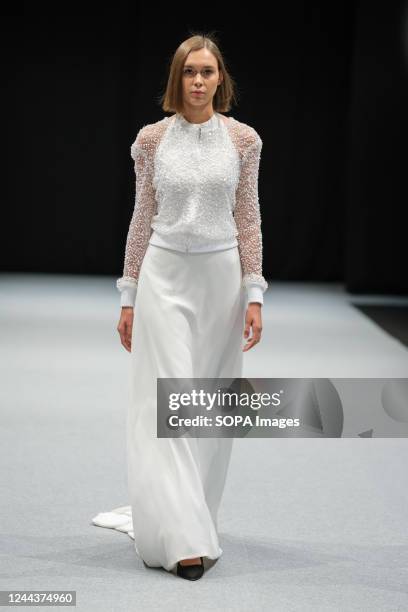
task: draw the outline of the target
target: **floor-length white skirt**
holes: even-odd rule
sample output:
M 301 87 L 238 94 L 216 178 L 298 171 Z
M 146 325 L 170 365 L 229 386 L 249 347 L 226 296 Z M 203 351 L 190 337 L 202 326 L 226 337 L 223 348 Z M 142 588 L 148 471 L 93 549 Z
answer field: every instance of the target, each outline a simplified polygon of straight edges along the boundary
M 180 559 L 202 556 L 217 560 L 223 552 L 219 544 L 217 517 L 231 454 L 233 438 L 157 438 L 157 378 L 217 378 L 242 377 L 244 323 L 246 299 L 238 247 L 203 253 L 185 253 L 149 244 L 141 266 L 134 313 L 130 367 L 130 398 L 127 422 L 128 485 L 130 506 L 124 506 L 107 513 L 101 513 L 93 519 L 94 524 L 127 532 L 134 540 L 135 550 L 148 566 L 172 570 Z

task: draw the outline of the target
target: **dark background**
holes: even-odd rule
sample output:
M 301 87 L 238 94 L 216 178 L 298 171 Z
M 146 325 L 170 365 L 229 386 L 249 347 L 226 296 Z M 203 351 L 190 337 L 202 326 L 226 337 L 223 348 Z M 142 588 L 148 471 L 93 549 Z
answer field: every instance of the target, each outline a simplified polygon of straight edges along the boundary
M 269 280 L 318 281 L 344 281 L 347 291 L 408 294 L 406 210 L 407 206 L 408 15 L 406 2 L 290 2 L 269 4 L 269 13 L 260 3 L 220 6 L 209 4 L 161 5 L 154 3 L 117 2 L 108 6 L 101 3 L 59 3 L 53 8 L 33 2 L 8 11 L 3 8 L 2 27 L 5 144 L 6 164 L 1 261 L 2 271 L 121 275 L 126 236 L 134 204 L 134 171 L 129 149 L 140 127 L 165 116 L 157 101 L 164 90 L 170 58 L 181 41 L 197 31 L 216 34 L 231 74 L 238 84 L 239 104 L 227 114 L 256 128 L 263 141 L 259 188 L 262 219 L 264 276 Z

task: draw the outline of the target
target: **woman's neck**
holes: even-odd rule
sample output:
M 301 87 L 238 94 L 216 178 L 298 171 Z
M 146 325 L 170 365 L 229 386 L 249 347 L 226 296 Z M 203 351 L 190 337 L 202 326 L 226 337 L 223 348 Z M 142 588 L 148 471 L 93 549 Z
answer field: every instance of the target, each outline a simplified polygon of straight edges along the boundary
M 187 121 L 191 123 L 203 123 L 209 120 L 215 113 L 212 107 L 204 109 L 187 109 L 183 110 L 181 114 L 182 114 Z

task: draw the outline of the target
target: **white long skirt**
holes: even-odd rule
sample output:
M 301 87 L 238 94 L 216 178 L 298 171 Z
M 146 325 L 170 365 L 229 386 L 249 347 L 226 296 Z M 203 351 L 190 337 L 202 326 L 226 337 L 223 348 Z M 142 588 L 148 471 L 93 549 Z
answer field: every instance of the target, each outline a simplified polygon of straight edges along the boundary
M 233 438 L 157 438 L 157 378 L 219 378 L 242 377 L 244 320 L 246 303 L 238 247 L 203 253 L 185 253 L 149 244 L 141 266 L 133 323 L 130 374 L 130 399 L 127 423 L 128 487 L 130 504 L 96 516 L 92 523 L 104 527 L 111 527 L 128 533 L 133 539 L 136 552 L 148 566 L 173 570 L 179 560 L 201 556 L 216 560 L 224 553 L 219 543 L 217 517 L 231 455 Z

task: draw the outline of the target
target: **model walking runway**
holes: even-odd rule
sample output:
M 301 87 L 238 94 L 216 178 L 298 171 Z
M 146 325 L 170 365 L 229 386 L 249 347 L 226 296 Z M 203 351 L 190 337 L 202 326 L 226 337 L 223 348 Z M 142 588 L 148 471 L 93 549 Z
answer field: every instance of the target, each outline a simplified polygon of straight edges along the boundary
M 94 524 L 126 531 L 134 539 L 135 549 L 148 566 L 177 570 L 177 574 L 192 580 L 202 577 L 203 569 L 202 558 L 218 559 L 223 552 L 219 544 L 217 518 L 232 449 L 232 438 L 157 437 L 157 378 L 241 378 L 246 329 L 246 351 L 260 341 L 261 308 L 267 284 L 262 274 L 262 241 L 258 193 L 258 174 L 262 141 L 253 127 L 213 110 L 211 101 L 219 84 L 226 97 L 218 106 L 225 107 L 232 90 L 223 81 L 229 74 L 216 69 L 223 63 L 216 44 L 197 35 L 188 40 L 192 50 L 183 57 L 208 67 L 199 72 L 176 58 L 163 109 L 178 108 L 176 83 L 181 79 L 184 101 L 182 111 L 141 128 L 131 149 L 136 175 L 136 201 L 127 237 L 123 275 L 116 283 L 121 294 L 122 315 L 118 328 L 123 345 L 131 352 L 130 375 L 130 398 L 127 425 L 127 447 L 129 504 L 94 517 Z M 207 87 L 199 93 L 199 86 L 204 79 Z M 187 119 L 188 110 L 197 121 Z

